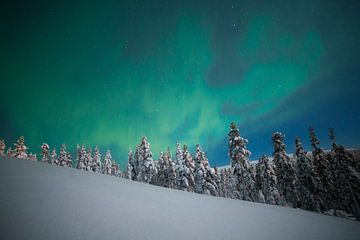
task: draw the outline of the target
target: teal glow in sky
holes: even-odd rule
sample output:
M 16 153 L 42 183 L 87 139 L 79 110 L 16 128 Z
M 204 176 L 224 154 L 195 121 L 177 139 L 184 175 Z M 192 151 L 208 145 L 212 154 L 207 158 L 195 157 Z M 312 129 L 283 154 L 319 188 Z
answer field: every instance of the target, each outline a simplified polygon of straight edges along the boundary
M 271 131 L 276 130 L 285 131 L 290 152 L 293 147 L 293 140 L 297 135 L 307 141 L 307 126 L 314 126 L 325 145 L 327 127 L 334 127 L 338 134 L 339 141 L 351 147 L 360 145 L 359 109 L 357 96 L 360 85 L 359 4 L 355 1 L 303 1 L 297 4 L 281 1 L 275 3 L 247 1 L 78 1 L 66 1 L 55 3 L 44 1 L 9 1 L 0 9 L 1 52 L 0 137 L 14 142 L 20 135 L 25 135 L 32 152 L 40 152 L 40 144 L 45 141 L 57 149 L 64 142 L 72 149 L 78 144 L 99 145 L 103 153 L 110 147 L 116 160 L 124 167 L 129 146 L 135 148 L 144 134 L 149 138 L 154 156 L 169 146 L 174 150 L 176 141 L 193 146 L 198 143 L 202 144 L 213 165 L 227 164 L 226 138 L 230 121 L 237 122 L 241 133 L 250 140 L 249 148 L 254 152 L 254 159 L 264 153 L 271 155 Z

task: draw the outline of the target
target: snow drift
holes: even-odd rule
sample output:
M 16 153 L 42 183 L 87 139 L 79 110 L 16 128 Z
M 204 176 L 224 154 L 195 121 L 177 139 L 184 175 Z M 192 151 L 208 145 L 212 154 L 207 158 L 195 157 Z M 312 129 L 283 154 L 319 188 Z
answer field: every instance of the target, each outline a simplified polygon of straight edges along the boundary
M 213 197 L 164 188 L 114 177 L 31 161 L 0 157 L 0 239 L 208 239 L 287 239 L 307 239 L 359 239 L 360 233 L 360 223 L 353 221 L 302 210 L 243 201 Z

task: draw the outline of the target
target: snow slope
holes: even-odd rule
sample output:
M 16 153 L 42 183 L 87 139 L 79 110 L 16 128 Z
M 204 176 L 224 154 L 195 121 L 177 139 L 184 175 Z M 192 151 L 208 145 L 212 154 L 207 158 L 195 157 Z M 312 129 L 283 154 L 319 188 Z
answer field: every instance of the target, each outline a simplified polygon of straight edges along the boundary
M 242 201 L 212 197 L 163 188 L 113 177 L 81 171 L 74 169 L 25 160 L 5 158 L 0 158 L 0 239 L 135 239 L 225 239 L 289 239 L 293 240 L 300 239 L 360 239 L 360 223 L 353 221 L 324 215 L 301 210 Z

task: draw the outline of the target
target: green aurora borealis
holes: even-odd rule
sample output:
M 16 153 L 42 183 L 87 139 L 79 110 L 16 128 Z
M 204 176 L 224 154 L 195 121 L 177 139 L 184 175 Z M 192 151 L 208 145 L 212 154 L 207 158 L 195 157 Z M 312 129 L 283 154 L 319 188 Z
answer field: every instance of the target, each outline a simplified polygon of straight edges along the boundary
M 90 1 L 49 3 L 45 1 L 25 2 L 10 1 L 1 8 L 1 54 L 0 137 L 13 142 L 20 135 L 24 135 L 33 152 L 40 152 L 39 146 L 45 141 L 58 149 L 63 141 L 73 150 L 77 143 L 98 144 L 103 152 L 110 147 L 116 160 L 124 167 L 129 146 L 134 148 L 144 134 L 148 137 L 155 157 L 169 146 L 174 150 L 176 139 L 191 146 L 201 143 L 208 152 L 211 163 L 221 165 L 226 163 L 226 138 L 229 122 L 236 121 L 241 133 L 250 139 L 249 147 L 257 158 L 262 153 L 271 154 L 270 134 L 274 130 L 282 130 L 287 134 L 289 146 L 292 152 L 292 137 L 299 136 L 307 141 L 307 126 L 314 126 L 326 144 L 326 128 L 335 126 L 340 141 L 353 146 L 360 145 L 359 110 L 357 93 L 359 89 L 360 38 L 358 8 L 356 1 L 303 1 L 297 4 L 280 1 L 270 4 L 263 0 L 256 4 L 249 1 Z

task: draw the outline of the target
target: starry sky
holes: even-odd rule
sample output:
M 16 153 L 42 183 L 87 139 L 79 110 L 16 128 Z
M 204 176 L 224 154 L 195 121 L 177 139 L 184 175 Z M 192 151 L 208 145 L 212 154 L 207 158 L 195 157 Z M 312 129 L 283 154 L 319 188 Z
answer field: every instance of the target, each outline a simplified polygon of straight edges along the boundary
M 323 148 L 330 148 L 327 133 L 329 127 L 335 128 L 338 142 L 350 147 L 360 147 L 360 110 L 358 93 L 360 89 L 360 1 L 331 1 L 315 0 L 293 1 L 211 1 L 142 0 L 114 1 L 2 1 L 0 11 L 0 136 L 9 143 L 15 142 L 20 135 L 24 135 L 31 152 L 39 153 L 42 141 L 58 148 L 64 142 L 72 152 L 77 144 L 99 145 L 103 153 L 110 148 L 116 161 L 125 168 L 128 149 L 137 145 L 143 135 L 148 136 L 155 160 L 160 150 L 165 150 L 169 145 L 174 153 L 176 141 L 189 145 L 191 151 L 197 143 L 201 143 L 212 165 L 228 165 L 227 148 L 227 135 L 230 122 L 236 122 L 242 136 L 249 139 L 248 147 L 253 153 L 251 159 L 257 159 L 263 154 L 272 155 L 271 133 L 275 130 L 284 132 L 289 153 L 294 150 L 294 137 L 299 136 L 309 150 L 307 130 L 309 126 L 314 127 Z

